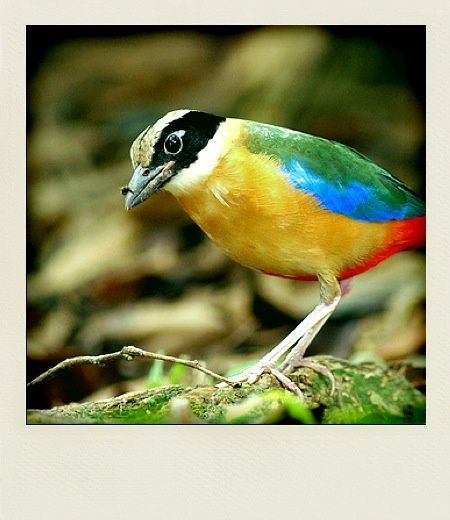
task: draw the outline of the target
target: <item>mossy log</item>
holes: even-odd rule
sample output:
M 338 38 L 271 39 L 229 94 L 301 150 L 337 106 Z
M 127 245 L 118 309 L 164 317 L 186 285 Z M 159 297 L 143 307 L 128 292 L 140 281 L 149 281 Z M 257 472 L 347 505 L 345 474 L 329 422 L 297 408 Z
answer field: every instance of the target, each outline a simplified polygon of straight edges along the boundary
M 316 356 L 315 360 L 325 365 L 335 375 L 336 391 L 331 395 L 330 379 L 307 368 L 301 368 L 292 374 L 292 378 L 299 386 L 304 396 L 303 401 L 292 393 L 281 388 L 277 380 L 271 375 L 265 375 L 255 384 L 221 388 L 211 385 L 192 388 L 178 385 L 165 386 L 127 394 L 95 402 L 75 403 L 46 410 L 29 410 L 27 417 L 28 424 L 73 423 L 98 424 L 102 423 L 151 424 L 198 423 L 222 424 L 301 423 L 343 424 L 425 424 L 425 396 L 407 379 L 406 374 L 410 367 L 405 364 L 382 366 L 374 363 L 354 364 L 344 360 L 326 356 Z

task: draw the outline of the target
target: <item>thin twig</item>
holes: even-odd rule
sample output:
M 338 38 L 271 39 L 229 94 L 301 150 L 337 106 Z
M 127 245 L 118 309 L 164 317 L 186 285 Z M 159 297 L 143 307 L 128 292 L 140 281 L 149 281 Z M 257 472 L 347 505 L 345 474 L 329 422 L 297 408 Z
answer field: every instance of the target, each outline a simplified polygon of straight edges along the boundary
M 59 363 L 34 379 L 27 384 L 27 388 L 44 382 L 52 378 L 60 371 L 80 365 L 90 364 L 102 366 L 106 363 L 111 361 L 120 360 L 130 361 L 136 358 L 144 358 L 152 360 L 161 360 L 173 363 L 178 363 L 200 371 L 214 378 L 236 387 L 241 385 L 225 377 L 215 373 L 203 366 L 196 360 L 188 360 L 166 355 L 158 354 L 150 352 L 131 346 L 125 346 L 120 351 L 108 354 L 93 356 L 78 356 L 73 358 L 69 358 Z

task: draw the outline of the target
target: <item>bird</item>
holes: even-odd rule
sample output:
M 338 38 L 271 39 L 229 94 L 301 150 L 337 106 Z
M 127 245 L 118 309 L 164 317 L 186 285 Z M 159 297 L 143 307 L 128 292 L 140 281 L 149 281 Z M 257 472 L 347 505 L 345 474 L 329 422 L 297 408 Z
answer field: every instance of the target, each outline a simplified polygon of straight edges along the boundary
M 142 203 L 158 190 L 168 191 L 209 238 L 231 258 L 244 266 L 263 273 L 296 280 L 318 281 L 320 289 L 320 301 L 294 330 L 255 364 L 231 379 L 238 383 L 254 383 L 265 373 L 272 373 L 284 387 L 297 393 L 302 393 L 289 376 L 296 367 L 308 367 L 330 378 L 333 392 L 335 387 L 334 376 L 324 365 L 305 357 L 306 350 L 336 308 L 342 297 L 349 292 L 352 278 L 368 270 L 394 254 L 425 246 L 425 203 L 399 179 L 352 148 L 337 142 L 291 129 L 249 120 L 219 116 L 198 110 L 180 109 L 168 113 L 140 133 L 131 146 L 130 156 L 134 172 L 127 186 L 121 189 L 127 211 Z

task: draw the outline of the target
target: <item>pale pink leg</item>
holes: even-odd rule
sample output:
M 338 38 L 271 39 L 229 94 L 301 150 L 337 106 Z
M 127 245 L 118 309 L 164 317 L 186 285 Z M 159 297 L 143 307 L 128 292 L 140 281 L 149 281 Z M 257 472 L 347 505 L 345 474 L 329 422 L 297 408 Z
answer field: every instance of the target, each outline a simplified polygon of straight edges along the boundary
M 292 385 L 296 385 L 283 373 L 287 367 L 292 367 L 292 363 L 297 361 L 299 351 L 302 354 L 301 359 L 303 359 L 304 352 L 320 329 L 335 309 L 339 302 L 341 297 L 341 290 L 338 281 L 333 277 L 329 279 L 319 276 L 319 280 L 321 289 L 321 303 L 281 342 L 252 367 L 229 379 L 238 382 L 245 382 L 252 383 L 256 382 L 263 373 L 272 373 L 280 382 L 284 386 L 292 390 Z M 286 360 L 287 364 L 284 368 L 282 364 L 283 372 L 274 368 L 276 362 L 293 347 L 295 347 L 292 353 Z M 327 369 L 321 365 L 317 369 L 323 373 Z M 311 368 L 319 364 L 312 362 L 307 364 Z
M 279 369 L 284 375 L 301 366 L 308 367 L 326 376 L 331 380 L 332 388 L 331 393 L 334 393 L 335 383 L 334 377 L 327 367 L 311 360 L 304 359 L 304 357 L 306 350 L 327 320 L 333 311 L 335 306 L 328 315 L 314 325 L 299 341 L 295 346 L 282 364 L 280 365 Z M 351 288 L 351 279 L 349 279 L 339 282 L 341 294 L 341 298 L 349 293 Z

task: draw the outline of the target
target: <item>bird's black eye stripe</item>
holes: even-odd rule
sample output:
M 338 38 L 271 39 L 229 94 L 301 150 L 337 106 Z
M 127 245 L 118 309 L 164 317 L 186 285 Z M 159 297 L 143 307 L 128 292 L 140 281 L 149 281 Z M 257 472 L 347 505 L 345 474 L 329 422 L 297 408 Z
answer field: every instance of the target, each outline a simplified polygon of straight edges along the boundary
M 173 155 L 177 154 L 181 151 L 183 147 L 183 143 L 182 136 L 184 133 L 184 131 L 177 131 L 179 132 L 174 132 L 168 135 L 164 143 L 164 151 L 169 154 Z
M 213 138 L 219 126 L 226 119 L 222 117 L 197 111 L 189 111 L 181 117 L 174 119 L 158 132 L 155 139 L 154 150 L 151 160 L 151 167 L 154 168 L 165 165 L 170 160 L 174 160 L 175 163 L 171 170 L 174 176 L 180 171 L 188 167 L 198 159 L 199 152 L 205 148 L 210 140 Z

